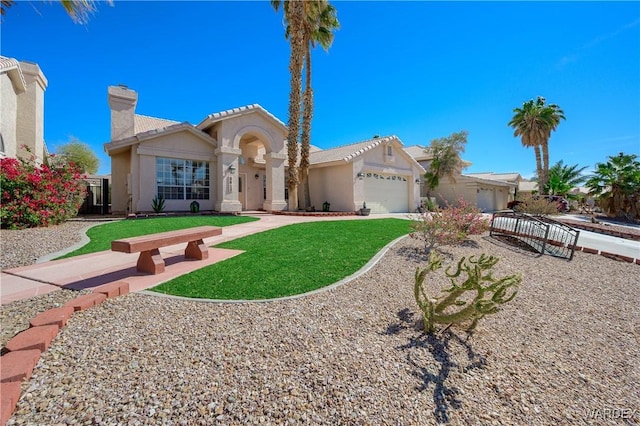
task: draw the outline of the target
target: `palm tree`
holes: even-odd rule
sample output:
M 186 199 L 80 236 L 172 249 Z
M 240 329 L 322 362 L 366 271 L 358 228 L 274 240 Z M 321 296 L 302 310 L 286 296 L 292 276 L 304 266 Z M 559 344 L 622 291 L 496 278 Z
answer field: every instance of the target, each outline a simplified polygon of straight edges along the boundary
M 596 163 L 596 169 L 586 182 L 592 194 L 598 198 L 600 205 L 609 216 L 629 216 L 636 219 L 640 218 L 640 162 L 635 154 L 627 155 L 621 153 L 617 156 L 610 156 L 606 163 Z
M 549 169 L 548 139 L 549 141 L 552 131 L 555 131 L 561 119 L 565 119 L 563 110 L 558 106 L 554 104 L 546 104 L 545 98 L 538 96 L 536 100 L 530 100 L 524 103 L 522 108 L 514 108 L 514 116 L 507 125 L 515 129 L 514 134 L 515 137 L 521 136 L 523 146 L 528 147 L 533 147 L 536 159 L 536 168 L 539 181 L 539 187 L 543 192 L 547 182 Z
M 447 137 L 431 140 L 430 147 L 426 150 L 433 156 L 429 168 L 425 174 L 425 181 L 429 192 L 437 187 L 441 178 L 447 176 L 453 183 L 457 182 L 455 178 L 465 166 L 463 161 L 460 156 L 460 153 L 464 152 L 468 134 L 465 129 L 460 132 L 455 132 Z
M 305 50 L 303 28 L 305 7 L 303 0 L 271 0 L 272 7 L 277 11 L 284 3 L 284 18 L 288 25 L 285 34 L 289 40 L 291 48 L 289 67 L 291 77 L 290 82 L 289 115 L 287 140 L 288 166 L 287 181 L 289 200 L 289 210 L 297 210 L 298 204 L 297 188 L 298 184 L 297 162 L 298 148 L 298 137 L 300 130 L 301 96 L 302 86 L 302 70 Z
M 93 0 L 60 0 L 60 2 L 68 14 L 75 23 L 88 23 L 89 15 L 96 10 L 95 4 L 99 2 Z M 14 0 L 0 0 L 0 14 L 5 15 L 10 7 L 11 7 L 17 2 Z M 113 0 L 106 0 L 105 2 L 110 5 L 113 5 Z
M 300 176 L 301 188 L 300 200 L 301 208 L 307 208 L 310 204 L 310 196 L 308 179 L 310 144 L 311 124 L 313 113 L 313 91 L 311 83 L 311 52 L 318 42 L 327 52 L 333 42 L 334 36 L 333 31 L 339 28 L 340 24 L 336 16 L 337 12 L 335 8 L 325 0 L 307 0 L 305 4 L 304 38 L 305 50 L 305 66 L 306 70 L 303 114 L 301 144 Z
M 547 184 L 544 192 L 549 195 L 564 195 L 571 198 L 570 190 L 578 186 L 586 180 L 586 176 L 581 175 L 587 167 L 578 168 L 578 164 L 571 166 L 565 165 L 561 159 L 549 169 Z M 534 177 L 531 181 L 537 181 L 538 177 Z

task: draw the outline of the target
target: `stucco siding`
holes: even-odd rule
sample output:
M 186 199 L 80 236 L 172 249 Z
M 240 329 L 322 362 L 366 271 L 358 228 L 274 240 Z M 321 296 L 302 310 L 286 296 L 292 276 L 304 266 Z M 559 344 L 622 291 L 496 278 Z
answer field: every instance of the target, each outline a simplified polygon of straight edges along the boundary
M 330 202 L 330 211 L 354 211 L 354 189 L 353 168 L 352 164 L 340 165 L 310 169 L 309 176 L 311 203 L 317 210 L 321 210 L 324 202 Z
M 477 205 L 477 186 L 474 184 L 467 184 L 458 180 L 456 184 L 450 182 L 445 179 L 441 179 L 440 184 L 436 189 L 431 191 L 431 196 L 436 196 L 439 206 L 446 207 L 447 203 L 450 205 L 457 205 L 457 201 L 461 196 L 467 201 L 474 205 Z
M 115 214 L 127 213 L 129 194 L 128 187 L 127 187 L 130 174 L 130 155 L 128 151 L 118 154 L 111 154 L 111 211 Z
M 164 135 L 162 135 L 152 140 L 144 141 L 139 144 L 135 153 L 139 166 L 138 174 L 139 178 L 138 185 L 138 196 L 135 205 L 136 211 L 152 211 L 152 202 L 157 193 L 157 179 L 156 169 L 157 157 L 181 159 L 185 160 L 204 161 L 209 163 L 209 200 L 197 200 L 201 210 L 213 210 L 215 202 L 213 189 L 215 185 L 215 160 L 214 151 L 215 147 L 192 134 L 186 131 Z M 189 211 L 192 200 L 175 200 L 165 199 L 165 211 Z
M 0 104 L 1 108 L 0 119 L 0 132 L 3 138 L 4 148 L 3 154 L 8 157 L 16 157 L 17 147 L 16 122 L 17 118 L 17 96 L 15 92 L 14 87 L 8 75 L 9 74 L 0 74 Z

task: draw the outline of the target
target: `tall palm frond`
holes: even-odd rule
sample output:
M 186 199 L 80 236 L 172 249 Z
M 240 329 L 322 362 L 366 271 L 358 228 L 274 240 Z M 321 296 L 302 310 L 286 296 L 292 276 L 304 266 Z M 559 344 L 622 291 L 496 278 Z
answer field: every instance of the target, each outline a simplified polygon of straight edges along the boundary
M 523 146 L 528 147 L 533 147 L 536 158 L 536 168 L 538 177 L 540 181 L 539 187 L 544 191 L 548 177 L 549 165 L 548 142 L 552 132 L 556 130 L 561 120 L 565 119 L 563 110 L 557 104 L 546 104 L 545 98 L 538 96 L 536 100 L 531 100 L 524 102 L 522 108 L 514 108 L 514 115 L 508 125 L 514 129 L 514 137 L 521 137 Z

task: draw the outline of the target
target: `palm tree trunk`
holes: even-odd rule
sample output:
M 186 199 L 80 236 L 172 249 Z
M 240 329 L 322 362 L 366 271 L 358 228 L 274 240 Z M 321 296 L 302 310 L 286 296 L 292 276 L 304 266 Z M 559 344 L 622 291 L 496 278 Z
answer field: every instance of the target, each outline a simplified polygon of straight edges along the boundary
M 541 161 L 541 157 L 540 146 L 538 145 L 533 146 L 535 154 L 536 160 L 536 167 L 538 178 L 538 193 L 540 194 L 544 194 L 544 185 L 545 185 Z
M 304 102 L 302 128 L 301 143 L 300 178 L 301 185 L 300 198 L 301 208 L 305 209 L 311 204 L 310 200 L 309 183 L 308 179 L 309 171 L 310 140 L 311 124 L 313 113 L 313 90 L 311 84 L 311 44 L 309 39 L 305 40 L 306 58 L 306 76 L 304 96 Z
M 303 0 L 290 0 L 288 20 L 290 28 L 290 40 L 291 50 L 290 63 L 289 67 L 291 76 L 290 85 L 289 117 L 287 143 L 288 161 L 288 192 L 289 198 L 288 202 L 289 210 L 294 211 L 298 209 L 298 176 L 297 169 L 298 137 L 300 130 L 300 112 L 301 102 L 302 68 L 304 56 L 304 38 L 303 31 L 304 7 Z
M 548 140 L 544 140 L 541 145 L 542 151 L 542 175 L 540 175 L 542 180 L 542 186 L 545 196 L 547 191 L 544 189 L 547 185 L 549 180 L 549 157 L 548 144 Z

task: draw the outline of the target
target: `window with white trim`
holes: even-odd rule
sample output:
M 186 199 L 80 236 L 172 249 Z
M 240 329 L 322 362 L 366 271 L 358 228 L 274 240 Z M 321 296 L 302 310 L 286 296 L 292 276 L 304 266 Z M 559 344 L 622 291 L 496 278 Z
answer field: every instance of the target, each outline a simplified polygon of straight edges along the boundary
M 170 158 L 156 157 L 156 167 L 157 195 L 169 200 L 208 200 L 210 196 L 210 184 L 209 163 L 204 161 L 185 160 Z

